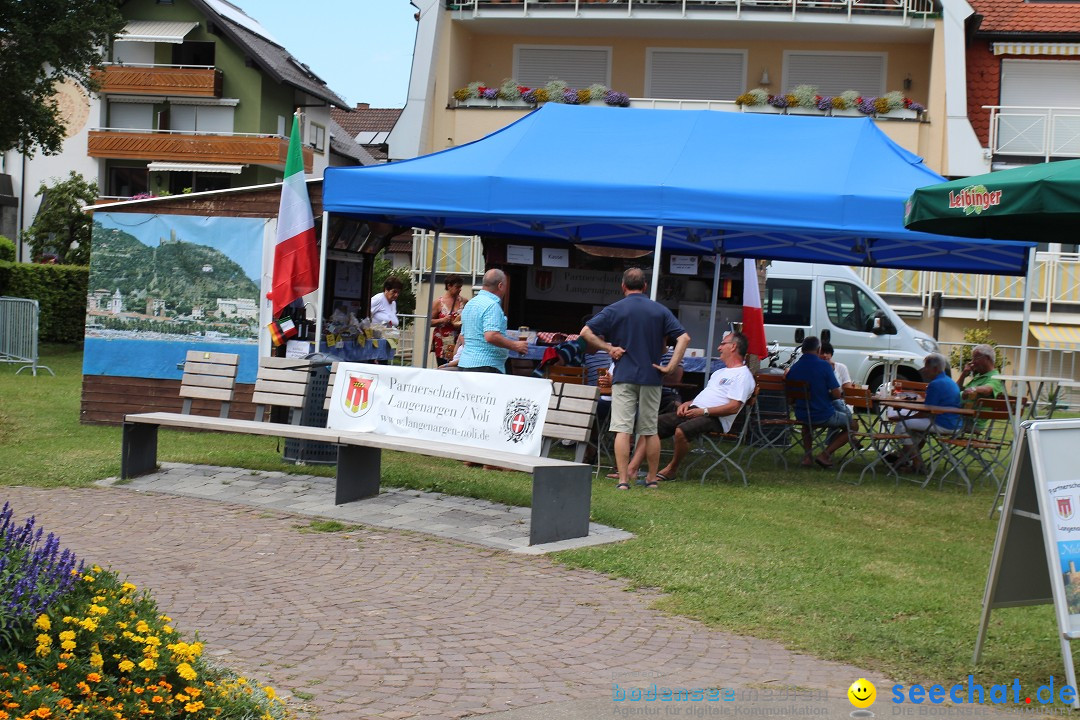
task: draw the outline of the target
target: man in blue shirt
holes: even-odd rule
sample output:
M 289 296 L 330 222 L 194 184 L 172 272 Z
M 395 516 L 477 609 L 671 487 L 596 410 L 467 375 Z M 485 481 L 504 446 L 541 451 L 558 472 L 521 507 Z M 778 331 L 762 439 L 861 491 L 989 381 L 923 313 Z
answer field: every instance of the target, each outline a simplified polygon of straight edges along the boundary
M 900 424 L 900 429 L 912 436 L 901 441 L 906 446 L 900 462 L 908 461 L 915 472 L 923 472 L 923 467 L 920 450 L 928 433 L 951 435 L 959 431 L 962 426 L 962 416 L 946 412 L 934 415 L 927 412 L 918 412 L 907 416 L 891 410 L 887 418 Z M 920 372 L 927 383 L 924 405 L 953 408 L 961 408 L 962 398 L 960 388 L 950 375 L 948 359 L 940 353 L 931 353 L 924 358 L 924 366 Z
M 464 338 L 464 346 L 458 365 L 462 371 L 505 373 L 505 364 L 510 350 L 525 355 L 528 347 L 526 340 L 512 340 L 506 335 L 507 319 L 502 308 L 502 299 L 508 288 L 505 273 L 498 269 L 491 269 L 485 273 L 482 283 L 482 290 L 467 303 L 462 311 L 462 334 Z
M 631 436 L 635 434 L 635 416 L 637 420 L 637 434 L 643 437 L 649 469 L 645 487 L 658 488 L 656 474 L 659 468 L 660 450 L 657 423 L 662 377 L 678 367 L 691 338 L 669 309 L 645 296 L 646 282 L 642 268 L 632 267 L 624 272 L 622 282 L 623 299 L 609 306 L 588 321 L 580 333 L 592 349 L 606 351 L 615 362 L 612 380 L 612 402 L 610 428 L 615 434 L 615 455 L 619 476 L 618 489 L 626 490 L 630 488 L 628 472 Z M 672 357 L 665 365 L 659 364 L 664 347 L 664 339 L 677 338 Z
M 805 467 L 810 467 L 815 463 L 824 468 L 832 467 L 832 454 L 848 442 L 850 416 L 832 403 L 843 395 L 832 367 L 820 354 L 821 342 L 816 336 L 808 336 L 803 340 L 800 359 L 791 367 L 786 376 L 788 380 L 806 382 L 809 400 L 796 402 L 794 410 L 796 418 L 802 425 L 802 438 L 805 454 L 801 464 Z M 827 447 L 814 458 L 812 446 L 813 430 L 822 427 L 833 428 L 827 439 Z

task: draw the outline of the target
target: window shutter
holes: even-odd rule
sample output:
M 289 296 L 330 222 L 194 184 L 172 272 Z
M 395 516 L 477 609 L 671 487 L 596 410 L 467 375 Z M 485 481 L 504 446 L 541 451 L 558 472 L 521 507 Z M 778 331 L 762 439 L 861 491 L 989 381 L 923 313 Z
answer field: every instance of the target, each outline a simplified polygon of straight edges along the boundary
M 719 100 L 733 100 L 744 91 L 746 74 L 744 53 L 740 52 L 721 52 L 706 50 L 685 51 L 683 50 L 649 50 L 650 68 L 646 84 L 646 94 L 652 98 Z
M 881 54 L 847 54 L 801 53 L 791 52 L 785 56 L 786 66 L 783 82 L 784 91 L 789 92 L 798 85 L 807 84 L 817 86 L 822 95 L 837 95 L 848 90 L 855 90 L 865 96 L 881 96 L 887 91 L 884 85 L 886 56 Z
M 1001 104 L 1007 106 L 1032 106 L 1039 107 L 1075 105 L 1074 99 L 1080 97 L 1080 62 L 1070 61 L 1030 61 L 1002 60 L 1001 90 Z
M 605 48 L 529 47 L 516 47 L 515 78 L 518 83 L 530 87 L 541 87 L 551 80 L 563 80 L 572 88 L 582 89 L 597 83 L 610 85 L 610 51 Z
M 109 115 L 109 127 L 116 128 L 141 129 L 153 129 L 154 125 L 153 105 L 143 104 L 110 102 L 108 107 Z

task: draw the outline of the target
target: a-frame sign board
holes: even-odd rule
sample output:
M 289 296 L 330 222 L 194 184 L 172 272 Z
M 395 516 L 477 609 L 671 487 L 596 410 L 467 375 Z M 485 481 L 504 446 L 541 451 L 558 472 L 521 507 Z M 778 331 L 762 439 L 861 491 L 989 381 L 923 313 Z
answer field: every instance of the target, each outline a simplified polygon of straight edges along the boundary
M 1014 442 L 1015 448 L 985 590 L 979 631 L 974 652 L 974 662 L 978 662 L 992 609 L 1051 603 L 1055 605 L 1067 684 L 1076 689 L 1076 678 L 1069 640 L 1080 637 L 1080 464 L 1075 460 L 1080 446 L 1080 420 L 1042 420 L 1022 423 Z M 1071 706 L 1080 710 L 1080 697 Z

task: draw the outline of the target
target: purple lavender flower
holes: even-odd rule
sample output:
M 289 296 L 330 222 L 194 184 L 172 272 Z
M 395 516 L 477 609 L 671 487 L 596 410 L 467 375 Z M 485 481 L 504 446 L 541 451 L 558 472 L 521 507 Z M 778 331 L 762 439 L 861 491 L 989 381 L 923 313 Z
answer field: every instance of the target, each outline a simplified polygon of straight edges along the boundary
M 608 90 L 604 95 L 604 100 L 607 105 L 619 107 L 629 107 L 629 98 L 627 94 L 612 90 Z
M 788 107 L 788 102 L 786 96 L 781 94 L 770 95 L 768 99 L 768 104 L 778 108 L 784 108 Z
M 872 115 L 876 112 L 875 103 L 876 98 L 870 97 L 862 97 L 857 104 L 857 109 L 864 114 L 868 115 Z
M 481 98 L 489 100 L 493 100 L 497 99 L 498 95 L 498 89 L 489 87 L 484 89 L 480 94 Z
M 832 97 L 828 97 L 822 96 L 817 99 L 816 106 L 819 110 L 826 111 L 830 110 L 832 107 Z
M 51 532 L 45 537 L 43 528 L 35 528 L 36 522 L 32 515 L 21 527 L 12 524 L 13 510 L 7 502 L 0 512 L 0 630 L 10 630 L 27 622 L 48 609 L 52 603 L 71 589 L 76 580 L 75 569 L 80 575 L 83 567 L 81 561 L 76 569 L 76 556 L 66 549 L 61 552 L 59 538 Z
M 577 89 L 568 88 L 563 91 L 563 103 L 572 105 L 576 105 L 580 102 Z

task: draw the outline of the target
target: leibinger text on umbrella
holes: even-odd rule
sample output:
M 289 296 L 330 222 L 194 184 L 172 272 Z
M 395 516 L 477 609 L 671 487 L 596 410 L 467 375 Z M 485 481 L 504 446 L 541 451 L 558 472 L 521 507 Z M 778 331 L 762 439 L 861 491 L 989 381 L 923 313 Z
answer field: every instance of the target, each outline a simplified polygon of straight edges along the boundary
M 959 193 L 949 192 L 949 209 L 970 209 L 977 213 L 1000 204 L 1003 190 L 988 191 L 985 186 L 977 185 L 962 189 Z

